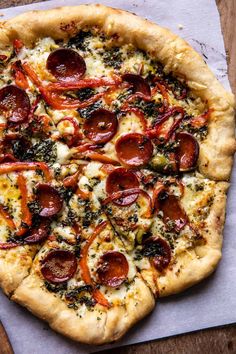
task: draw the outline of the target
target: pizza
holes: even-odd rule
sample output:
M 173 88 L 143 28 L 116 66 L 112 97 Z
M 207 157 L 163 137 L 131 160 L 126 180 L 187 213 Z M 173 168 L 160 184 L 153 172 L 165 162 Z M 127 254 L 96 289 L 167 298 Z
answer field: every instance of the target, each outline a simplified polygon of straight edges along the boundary
M 119 339 L 133 325 L 152 311 L 158 298 L 180 292 L 202 280 L 214 271 L 221 257 L 222 238 L 226 199 L 235 148 L 234 125 L 234 97 L 221 86 L 201 57 L 183 40 L 167 30 L 127 12 L 99 5 L 83 5 L 27 13 L 0 24 L 0 261 L 0 285 L 9 298 L 19 303 L 44 320 L 55 330 L 77 341 L 92 344 L 102 344 Z

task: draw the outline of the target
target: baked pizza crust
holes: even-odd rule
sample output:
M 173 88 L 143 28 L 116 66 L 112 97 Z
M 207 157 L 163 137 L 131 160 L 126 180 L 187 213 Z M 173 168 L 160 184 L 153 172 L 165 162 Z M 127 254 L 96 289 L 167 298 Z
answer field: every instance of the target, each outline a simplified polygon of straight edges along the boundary
M 66 7 L 43 11 L 32 11 L 5 22 L 0 22 L 0 49 L 11 45 L 14 38 L 21 38 L 26 45 L 33 45 L 39 38 L 50 37 L 57 39 L 66 39 L 76 34 L 80 28 L 88 26 L 96 26 L 108 35 L 116 35 L 118 44 L 131 43 L 141 49 L 148 52 L 163 64 L 165 72 L 172 72 L 176 75 L 185 79 L 186 83 L 196 95 L 206 102 L 212 111 L 209 121 L 209 131 L 207 137 L 200 147 L 199 169 L 204 176 L 215 180 L 224 181 L 229 180 L 233 162 L 233 155 L 236 148 L 235 138 L 234 107 L 234 97 L 223 88 L 200 56 L 182 39 L 168 30 L 125 11 L 114 9 L 100 5 L 82 5 L 75 7 Z M 153 295 L 149 288 L 141 278 L 136 278 L 137 298 L 128 300 L 125 306 L 118 306 L 104 311 L 103 307 L 96 306 L 102 313 L 101 320 L 97 321 L 97 311 L 91 312 L 87 310 L 83 318 L 79 318 L 72 309 L 68 308 L 62 300 L 42 288 L 42 280 L 33 272 L 28 276 L 28 271 L 33 262 L 27 258 L 27 267 L 21 265 L 20 261 L 11 262 L 11 255 L 18 250 L 8 250 L 5 257 L 0 257 L 0 285 L 8 295 L 15 291 L 11 299 L 21 304 L 38 316 L 47 321 L 52 328 L 75 340 L 91 344 L 100 344 L 117 340 L 135 323 L 149 313 L 153 308 L 155 303 Z M 219 181 L 216 188 L 216 196 L 207 220 L 209 231 L 205 236 L 207 243 L 195 249 L 190 255 L 186 254 L 178 258 L 176 264 L 164 275 L 158 275 L 158 288 L 160 296 L 165 296 L 179 292 L 196 283 L 210 274 L 215 268 L 221 257 L 222 233 L 224 221 L 226 194 L 228 183 Z M 180 267 L 182 272 L 177 272 Z
M 39 317 L 48 322 L 51 327 L 58 332 L 63 334 L 74 340 L 90 344 L 101 344 L 111 342 L 117 340 L 125 334 L 129 328 L 152 311 L 155 305 L 155 299 L 150 289 L 139 276 L 135 278 L 133 288 L 136 295 L 127 297 L 125 303 L 120 306 L 114 306 L 109 309 L 99 305 L 95 306 L 92 311 L 87 309 L 83 312 L 82 317 L 76 315 L 76 311 L 68 308 L 66 304 L 59 298 L 45 289 L 42 279 L 36 274 L 33 271 L 21 284 L 14 293 L 11 299 L 19 303 L 26 308 Z
M 208 216 L 205 221 L 206 225 L 205 230 L 200 230 L 200 232 L 206 242 L 197 246 L 197 247 L 184 250 L 182 253 L 178 254 L 174 260 L 174 262 L 167 270 L 160 273 L 153 269 L 149 269 L 141 271 L 142 275 L 154 292 L 156 291 L 160 297 L 164 297 L 181 292 L 199 282 L 210 275 L 216 268 L 221 258 L 222 252 L 222 244 L 223 238 L 222 233 L 225 220 L 226 195 L 229 185 L 227 182 L 218 182 L 215 187 L 215 197 Z
M 233 155 L 236 149 L 234 110 L 235 103 L 233 94 L 227 92 L 215 77 L 200 55 L 182 39 L 168 30 L 128 12 L 96 4 L 98 5 L 84 5 L 73 7 L 65 7 L 44 11 L 32 11 L 1 23 L 0 41 L 2 47 L 10 45 L 15 38 L 21 38 L 26 45 L 33 45 L 39 38 L 50 37 L 57 39 L 66 39 L 76 34 L 79 29 L 88 26 L 96 26 L 108 35 L 116 35 L 118 44 L 131 43 L 141 49 L 148 52 L 163 64 L 165 72 L 172 72 L 176 75 L 185 79 L 186 83 L 196 95 L 208 104 L 209 109 L 213 110 L 210 117 L 208 136 L 200 147 L 199 170 L 205 176 L 217 180 L 229 180 L 233 162 Z
M 28 276 L 30 269 L 32 265 L 32 260 L 37 250 L 37 246 L 29 246 L 25 245 L 27 246 L 22 246 L 15 248 L 7 250 L 0 250 L 0 286 L 3 290 L 8 297 L 20 284 L 26 276 Z

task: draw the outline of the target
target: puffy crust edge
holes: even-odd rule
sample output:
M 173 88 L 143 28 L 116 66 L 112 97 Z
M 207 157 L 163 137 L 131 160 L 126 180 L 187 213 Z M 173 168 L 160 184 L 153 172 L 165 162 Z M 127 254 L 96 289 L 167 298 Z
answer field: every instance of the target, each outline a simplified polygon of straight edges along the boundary
M 210 275 L 216 268 L 221 258 L 221 251 L 223 238 L 222 233 L 225 220 L 226 193 L 229 186 L 228 182 L 218 182 L 215 188 L 215 197 L 209 214 L 206 221 L 208 232 L 204 231 L 202 234 L 206 241 L 206 244 L 197 247 L 190 253 L 186 252 L 182 255 L 176 258 L 176 262 L 171 269 L 164 274 L 159 276 L 157 280 L 160 296 L 162 297 L 178 293 L 194 285 Z M 179 268 L 181 272 L 177 272 Z
M 200 172 L 207 177 L 217 180 L 229 180 L 233 162 L 233 155 L 236 149 L 234 111 L 235 102 L 233 95 L 225 90 L 215 77 L 200 55 L 182 39 L 168 30 L 128 12 L 96 4 L 98 5 L 84 5 L 72 7 L 65 7 L 44 11 L 34 11 L 26 13 L 0 24 L 0 37 L 1 47 L 9 45 L 14 38 L 20 38 L 28 45 L 32 45 L 38 38 L 50 36 L 55 39 L 65 39 L 75 34 L 81 28 L 88 26 L 96 26 L 109 35 L 118 35 L 118 43 L 131 43 L 143 50 L 147 51 L 154 57 L 158 58 L 163 65 L 166 72 L 171 72 L 185 79 L 187 84 L 213 111 L 210 118 L 208 135 L 201 147 L 199 162 Z
M 35 246 L 30 248 L 28 245 L 24 247 L 18 247 L 13 249 L 7 250 L 0 250 L 0 286 L 3 290 L 5 294 L 9 296 L 19 285 L 26 276 L 28 276 L 32 264 L 32 260 L 36 250 Z M 20 248 L 21 253 L 20 258 L 18 253 Z
M 154 308 L 155 302 L 154 298 L 150 290 L 140 277 L 136 277 L 134 285 L 136 292 L 134 297 L 127 297 L 126 303 L 121 306 L 116 306 L 106 309 L 100 305 L 96 305 L 93 311 L 86 310 L 82 317 L 76 316 L 76 312 L 72 309 L 69 309 L 63 301 L 53 294 L 43 289 L 43 285 L 41 280 L 37 275 L 32 273 L 24 280 L 16 290 L 11 299 L 17 302 L 42 319 L 48 322 L 51 327 L 56 331 L 74 340 L 89 344 L 102 344 L 111 342 L 117 340 L 124 335 L 131 326 L 144 317 Z M 98 321 L 97 317 L 101 318 Z

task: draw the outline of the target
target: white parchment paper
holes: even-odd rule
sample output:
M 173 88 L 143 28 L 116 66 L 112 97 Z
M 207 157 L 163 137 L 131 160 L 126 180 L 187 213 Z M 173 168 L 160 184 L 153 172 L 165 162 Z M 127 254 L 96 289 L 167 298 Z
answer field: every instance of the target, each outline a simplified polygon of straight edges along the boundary
M 151 340 L 210 327 L 232 323 L 236 322 L 236 215 L 235 208 L 236 182 L 236 172 L 234 168 L 233 178 L 227 205 L 227 216 L 224 234 L 223 258 L 217 270 L 211 277 L 180 295 L 160 300 L 152 314 L 135 326 L 118 344 L 102 347 L 90 347 L 73 342 L 54 332 L 43 322 L 33 316 L 23 308 L 10 301 L 0 292 L 0 317 L 8 333 L 16 354 L 75 354 L 90 353 L 108 348 Z M 198 51 L 202 54 L 204 58 L 226 89 L 230 89 L 227 74 L 226 56 L 221 31 L 218 11 L 214 0 L 123 0 L 100 0 L 103 4 L 125 9 L 147 18 L 163 26 L 167 27 L 184 38 Z M 33 9 L 44 9 L 66 5 L 77 5 L 81 3 L 91 3 L 95 1 L 71 0 L 54 0 L 35 4 L 2 10 L 0 12 L 4 15 L 2 20 Z

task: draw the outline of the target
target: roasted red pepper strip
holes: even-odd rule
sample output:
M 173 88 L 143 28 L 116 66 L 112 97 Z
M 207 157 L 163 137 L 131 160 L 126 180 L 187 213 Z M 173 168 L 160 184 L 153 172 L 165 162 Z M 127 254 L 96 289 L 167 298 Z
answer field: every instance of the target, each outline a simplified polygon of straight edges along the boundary
M 157 200 L 159 193 L 165 190 L 166 189 L 163 183 L 161 182 L 157 182 L 154 187 L 153 190 L 152 203 L 154 211 L 155 212 L 159 211 L 157 209 L 158 205 Z
M 13 42 L 13 47 L 16 54 L 18 54 L 23 47 L 24 46 L 23 42 L 19 39 L 15 39 Z
M 129 103 L 133 101 L 137 98 L 140 98 L 144 100 L 145 101 L 150 101 L 152 100 L 151 96 L 145 95 L 141 93 L 137 92 L 129 96 L 125 102 L 121 107 L 121 111 L 125 111 L 129 112 L 129 111 L 133 112 L 139 116 L 143 120 L 142 124 L 143 123 L 145 119 L 146 122 L 143 112 L 141 110 L 135 107 L 130 107 Z M 146 123 L 145 124 L 146 126 Z
M 58 110 L 69 109 L 75 109 L 80 107 L 81 103 L 79 100 L 74 99 L 70 98 L 66 98 L 59 95 L 55 92 L 50 92 L 46 89 L 41 86 L 40 85 L 39 89 L 46 103 L 52 107 L 53 108 Z
M 152 100 L 151 96 L 147 95 L 144 94 L 140 92 L 137 92 L 131 95 L 127 98 L 126 102 L 130 103 L 131 102 L 137 98 L 140 98 L 145 101 L 150 101 Z
M 53 83 L 48 85 L 44 87 L 41 81 L 33 70 L 27 62 L 22 65 L 27 74 L 30 78 L 33 83 L 37 86 L 45 101 L 48 104 L 53 108 L 59 110 L 64 109 L 68 109 L 83 108 L 89 105 L 94 102 L 101 97 L 104 93 L 99 93 L 83 103 L 79 100 L 61 96 L 57 91 L 62 91 L 82 88 L 85 87 L 96 87 L 106 85 L 113 85 L 117 84 L 116 80 L 111 80 L 103 78 L 99 79 L 86 79 L 78 81 L 78 84 L 57 83 Z
M 106 163 L 114 165 L 120 165 L 120 163 L 119 162 L 108 157 L 100 153 L 89 151 L 84 155 L 92 160 L 97 161 L 104 163 Z
M 99 93 L 93 96 L 89 99 L 84 102 L 79 101 L 81 100 L 59 96 L 61 95 L 56 92 L 50 91 L 42 87 L 38 87 L 45 101 L 55 109 L 69 109 L 84 108 L 90 105 L 95 102 L 101 97 L 103 96 L 103 93 Z
M 30 114 L 29 112 L 29 117 L 31 120 L 34 116 L 34 114 L 36 110 L 41 98 L 39 94 L 35 99 L 31 105 Z
M 0 242 L 0 249 L 5 250 L 17 247 L 18 246 L 20 245 L 18 243 L 8 242 L 10 243 L 6 242 Z
M 59 83 L 59 82 L 48 84 L 46 88 L 51 91 L 58 91 L 73 90 L 77 90 L 83 88 L 94 88 L 102 86 L 111 86 L 116 85 L 122 82 L 121 78 L 118 76 L 113 76 L 113 79 L 105 78 L 86 78 L 74 83 Z
M 160 82 L 156 82 L 156 86 L 152 89 L 151 93 L 152 97 L 158 90 L 160 92 L 163 98 L 163 103 L 165 110 L 169 105 L 169 98 L 167 90 L 165 86 Z
M 5 220 L 7 224 L 12 230 L 16 229 L 16 226 L 11 216 L 4 207 L 0 203 L 0 214 Z
M 26 170 L 38 170 L 38 169 L 43 171 L 46 179 L 48 181 L 50 181 L 52 177 L 51 174 L 51 173 L 46 163 L 40 162 L 8 162 L 10 163 L 6 163 L 0 164 L 0 175 L 3 174 L 13 172 L 18 172 Z
M 103 231 L 107 224 L 107 221 L 104 221 L 96 227 L 93 233 L 90 237 L 86 242 L 84 247 L 82 248 L 81 253 L 81 257 L 79 263 L 81 270 L 81 276 L 84 282 L 89 285 L 93 285 L 93 281 L 91 277 L 90 272 L 87 261 L 88 253 L 90 247 L 93 242 L 98 235 Z M 96 301 L 101 305 L 106 307 L 110 307 L 109 303 L 102 293 L 97 289 L 93 289 L 93 296 Z
M 208 121 L 210 117 L 210 114 L 214 111 L 213 109 L 209 109 L 209 110 L 202 114 L 196 117 L 192 117 L 190 121 L 191 125 L 196 128 L 200 128 L 207 124 Z
M 0 123 L 0 130 L 2 130 L 6 128 L 7 124 L 5 123 Z
M 143 217 L 148 218 L 148 219 L 152 217 L 153 210 L 152 203 L 152 199 L 148 193 L 143 190 L 141 190 L 141 194 L 146 198 L 148 202 L 148 206 L 146 211 L 143 213 L 142 214 Z
M 173 107 L 163 114 L 156 122 L 154 128 L 150 129 L 148 129 L 146 134 L 147 134 L 149 138 L 158 138 L 159 135 L 161 130 L 162 124 L 172 116 L 177 113 L 178 114 L 180 114 L 180 118 L 175 120 L 171 127 L 166 134 L 166 138 L 169 138 L 174 131 L 180 123 L 182 120 L 184 116 L 184 111 L 182 107 Z
M 22 236 L 28 229 L 28 227 L 30 227 L 32 223 L 32 216 L 28 207 L 28 195 L 27 191 L 26 178 L 21 174 L 19 174 L 17 178 L 17 182 L 19 189 L 21 193 L 21 215 L 23 223 L 24 223 L 28 226 L 22 226 L 16 233 L 17 236 Z
M 21 88 L 25 90 L 28 89 L 29 85 L 24 73 L 22 69 L 20 61 L 15 61 L 17 62 L 13 63 L 11 67 L 13 72 L 14 77 L 16 85 Z
M 85 152 L 89 150 L 91 150 L 98 149 L 100 146 L 96 144 L 86 143 L 79 145 L 73 148 L 73 151 L 75 151 L 75 153 L 80 153 Z
M 17 160 L 12 154 L 8 153 L 6 154 L 0 155 L 0 165 L 1 163 L 10 162 L 16 162 Z
M 102 201 L 102 204 L 105 205 L 113 201 L 118 199 L 123 198 L 130 195 L 137 194 L 141 193 L 141 189 L 139 188 L 130 188 L 125 190 L 116 192 L 111 195 Z
M 165 132 L 164 133 L 164 139 L 167 141 L 171 138 L 173 134 L 180 124 L 183 119 L 184 115 L 182 115 L 177 119 L 175 119 L 173 123 L 169 129 Z
M 55 109 L 57 109 L 78 108 L 81 102 L 79 100 L 75 100 L 70 98 L 61 97 L 61 96 L 54 92 L 51 92 L 44 87 L 42 85 L 41 81 L 38 77 L 34 70 L 32 69 L 28 63 L 26 63 L 22 64 L 22 65 L 25 71 L 30 78 L 33 83 L 37 86 L 44 99 L 46 103 L 53 107 Z
M 104 296 L 100 290 L 98 289 L 94 289 L 92 295 L 93 293 L 93 297 L 96 301 L 96 302 L 105 307 L 110 307 L 110 305 L 108 301 Z
M 72 175 L 65 178 L 64 177 L 63 183 L 64 187 L 68 187 L 75 188 L 77 186 L 78 180 L 80 173 L 80 171 L 77 171 L 76 173 Z
M 91 194 L 92 193 L 88 192 L 82 190 L 78 187 L 76 190 L 75 194 L 81 199 L 86 200 L 88 200 Z
M 22 66 L 24 70 L 31 80 L 36 86 L 41 86 L 41 82 L 36 73 L 35 72 L 28 63 L 23 63 Z

